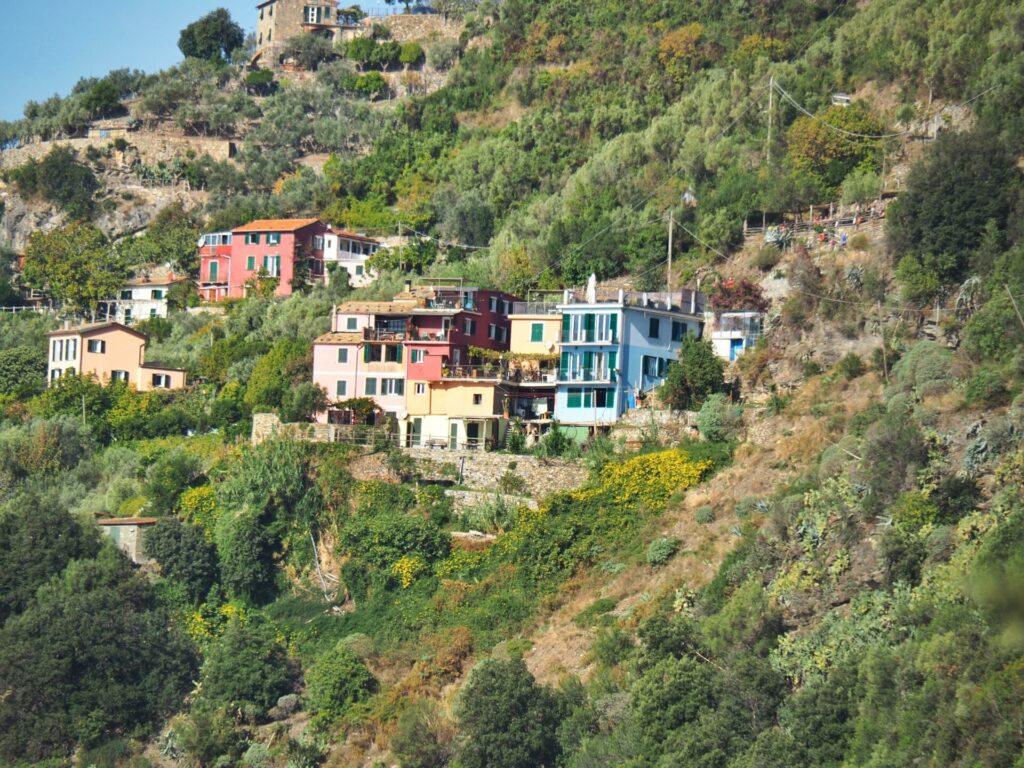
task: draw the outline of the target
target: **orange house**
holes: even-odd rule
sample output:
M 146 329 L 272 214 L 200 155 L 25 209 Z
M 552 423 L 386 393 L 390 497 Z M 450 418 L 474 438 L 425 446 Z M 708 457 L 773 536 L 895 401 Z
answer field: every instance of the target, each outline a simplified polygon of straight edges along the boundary
M 145 362 L 145 348 L 149 338 L 145 334 L 116 322 L 102 322 L 48 332 L 48 381 L 51 385 L 63 376 L 77 373 L 92 374 L 102 383 L 118 380 L 133 384 L 140 391 L 160 389 L 182 389 L 186 383 L 186 371 Z

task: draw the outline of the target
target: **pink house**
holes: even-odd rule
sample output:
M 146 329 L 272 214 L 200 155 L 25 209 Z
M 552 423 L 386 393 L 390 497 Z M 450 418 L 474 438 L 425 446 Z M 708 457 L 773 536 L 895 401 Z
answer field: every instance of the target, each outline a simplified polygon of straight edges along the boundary
M 324 237 L 327 227 L 317 219 L 277 219 L 273 220 L 257 220 L 226 233 L 212 233 L 200 239 L 200 294 L 207 302 L 228 298 L 243 298 L 261 276 L 276 280 L 275 296 L 289 296 L 296 286 L 308 281 L 322 280 L 324 275 Z

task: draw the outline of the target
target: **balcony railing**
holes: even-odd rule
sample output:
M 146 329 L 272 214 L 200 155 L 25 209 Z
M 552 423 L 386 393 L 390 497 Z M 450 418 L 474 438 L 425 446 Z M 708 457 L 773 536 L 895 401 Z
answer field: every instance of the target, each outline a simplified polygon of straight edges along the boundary
M 611 382 L 613 383 L 617 381 L 617 371 L 600 368 L 598 369 L 560 369 L 558 375 L 559 381 L 572 382 Z
M 442 379 L 470 379 L 493 380 L 517 384 L 522 383 L 554 383 L 557 379 L 557 371 L 553 369 L 522 369 L 514 368 L 510 369 L 490 364 L 492 365 L 460 365 L 446 366 L 442 368 Z
M 364 330 L 364 339 L 368 341 L 391 342 L 400 342 L 409 340 L 411 338 L 410 329 L 402 330 L 374 329 L 368 328 Z
M 513 302 L 511 315 L 545 315 L 549 314 L 554 315 L 560 314 L 557 303 L 551 302 Z
M 615 345 L 619 343 L 617 333 L 601 333 L 596 330 L 586 330 L 575 334 L 563 331 L 561 335 L 561 343 L 598 343 L 602 344 Z

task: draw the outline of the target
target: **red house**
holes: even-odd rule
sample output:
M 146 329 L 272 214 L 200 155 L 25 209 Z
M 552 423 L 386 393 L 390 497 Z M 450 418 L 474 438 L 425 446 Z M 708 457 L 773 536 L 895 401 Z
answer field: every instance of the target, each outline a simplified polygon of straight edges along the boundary
M 243 298 L 260 277 L 276 280 L 275 296 L 289 296 L 300 283 L 324 279 L 323 236 L 328 227 L 317 219 L 276 219 L 254 221 L 231 231 L 204 235 L 200 240 L 200 294 L 204 300 L 215 301 L 227 298 Z

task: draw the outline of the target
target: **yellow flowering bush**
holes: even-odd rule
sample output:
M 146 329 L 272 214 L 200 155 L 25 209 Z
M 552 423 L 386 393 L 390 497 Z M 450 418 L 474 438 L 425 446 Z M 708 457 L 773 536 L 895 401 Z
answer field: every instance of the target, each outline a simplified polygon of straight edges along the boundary
M 195 524 L 202 528 L 207 539 L 212 541 L 215 527 L 219 516 L 216 500 L 216 493 L 212 485 L 208 484 L 186 490 L 179 499 L 179 508 L 184 520 Z
M 435 573 L 439 578 L 447 580 L 463 580 L 474 574 L 485 562 L 487 558 L 487 553 L 483 551 L 475 551 L 460 549 L 455 549 L 448 558 L 439 562 L 435 565 Z
M 608 464 L 602 471 L 598 483 L 595 487 L 580 492 L 581 500 L 609 493 L 614 501 L 624 505 L 654 507 L 665 504 L 673 493 L 699 483 L 712 467 L 711 460 L 693 462 L 684 452 L 677 450 L 667 450 L 640 455 L 621 463 Z
M 421 575 L 428 570 L 427 564 L 421 557 L 414 555 L 405 555 L 393 564 L 390 569 L 391 575 L 398 579 L 403 589 L 407 588 Z
M 244 624 L 248 619 L 248 613 L 244 606 L 231 602 L 219 604 L 204 603 L 186 613 L 184 621 L 186 631 L 196 644 L 201 646 L 218 637 L 223 633 L 230 620 L 235 619 Z

